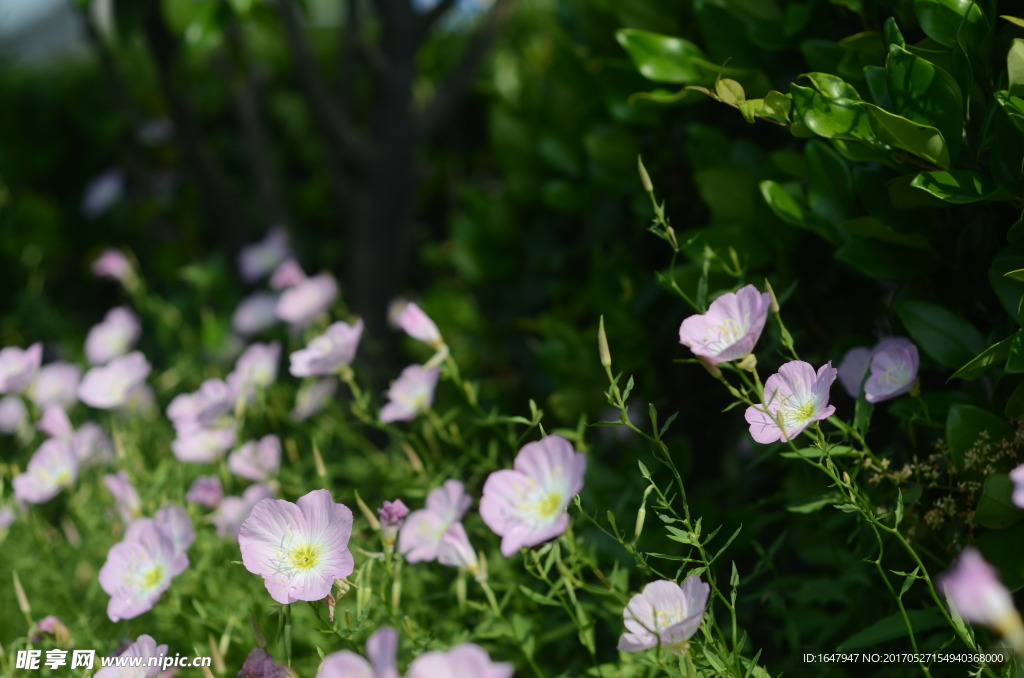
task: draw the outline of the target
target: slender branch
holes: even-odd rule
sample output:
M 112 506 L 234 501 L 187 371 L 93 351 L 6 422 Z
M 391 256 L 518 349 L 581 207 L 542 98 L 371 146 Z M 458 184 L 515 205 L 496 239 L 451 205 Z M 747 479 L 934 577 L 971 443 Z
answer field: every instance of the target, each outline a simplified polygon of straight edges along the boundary
M 303 27 L 293 0 L 277 0 L 285 29 L 285 33 L 303 86 L 306 92 L 313 114 L 326 137 L 329 146 L 340 164 L 358 169 L 366 165 L 371 155 L 365 143 L 357 134 L 345 110 L 338 106 L 332 99 L 305 35 Z
M 464 51 L 458 63 L 438 89 L 433 99 L 419 116 L 417 127 L 420 134 L 426 136 L 433 132 L 457 105 L 474 81 L 478 70 L 484 58 L 511 14 L 517 0 L 496 0 L 484 21 L 484 25 L 478 31 Z

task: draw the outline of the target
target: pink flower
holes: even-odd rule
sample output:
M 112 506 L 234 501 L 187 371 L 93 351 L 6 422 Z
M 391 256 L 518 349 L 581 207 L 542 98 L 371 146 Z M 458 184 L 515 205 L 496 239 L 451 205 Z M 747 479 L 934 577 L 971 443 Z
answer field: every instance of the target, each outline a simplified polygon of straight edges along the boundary
M 271 289 L 280 290 L 295 286 L 307 279 L 305 272 L 294 258 L 289 258 L 281 263 L 274 272 L 269 282 Z
M 115 474 L 104 475 L 104 483 L 114 498 L 116 506 L 122 520 L 126 523 L 130 522 L 140 514 L 141 508 L 141 503 L 139 495 L 129 479 L 126 471 L 122 470 Z
M 266 482 L 280 469 L 281 445 L 280 440 L 276 435 L 270 434 L 257 441 L 249 441 L 228 456 L 227 464 L 230 471 L 236 475 L 255 482 Z
M 0 507 L 0 531 L 7 529 L 17 519 L 17 513 L 12 507 Z
M 1014 491 L 1012 497 L 1013 503 L 1020 508 L 1024 508 L 1024 464 L 1021 464 L 1009 473 L 1010 478 L 1014 483 Z
M 279 603 L 286 604 L 301 600 L 311 601 L 325 599 L 335 580 L 348 576 L 354 569 L 353 556 L 347 547 L 353 524 L 352 512 L 345 506 L 334 502 L 329 492 L 323 489 L 310 492 L 293 503 L 283 500 L 265 499 L 256 504 L 241 527 L 238 538 L 244 566 L 251 572 L 262 576 L 270 596 Z
M 416 303 L 409 302 L 397 316 L 396 324 L 410 336 L 436 349 L 440 348 L 445 343 L 436 325 Z
M 42 344 L 38 342 L 23 350 L 17 347 L 6 347 L 0 351 L 0 393 L 18 393 L 23 391 L 31 385 L 40 367 L 42 355 Z
M 907 338 L 898 337 L 883 340 L 875 347 L 870 364 L 870 374 L 864 385 L 865 397 L 868 402 L 875 403 L 890 399 L 908 392 L 916 381 L 919 364 L 919 355 L 917 347 Z
M 21 398 L 15 395 L 7 395 L 0 399 L 0 432 L 8 434 L 15 434 L 28 420 L 28 411 L 24 403 Z
M 123 355 L 128 352 L 141 335 L 141 325 L 136 315 L 125 307 L 117 307 L 108 311 L 103 321 L 92 328 L 86 337 L 85 348 L 86 357 L 92 365 L 100 365 L 105 364 L 113 358 Z
M 501 678 L 512 678 L 514 671 L 512 664 L 493 662 L 486 651 L 473 643 L 463 643 L 446 652 L 433 651 L 424 653 L 415 659 L 409 667 L 408 678 Z
M 40 368 L 34 385 L 30 388 L 30 396 L 33 402 L 40 408 L 45 408 L 51 405 L 57 405 L 64 408 L 72 407 L 77 401 L 76 393 L 81 377 L 81 368 L 76 365 L 65 362 L 54 362 Z
M 148 666 L 148 659 L 166 656 L 169 647 L 165 644 L 158 646 L 151 636 L 143 634 L 125 650 L 112 656 L 123 657 L 143 657 L 142 665 L 138 667 L 126 667 L 110 666 L 101 668 L 94 676 L 94 678 L 155 678 L 161 674 L 161 667 L 157 665 L 152 667 Z
M 177 505 L 160 508 L 152 518 L 138 518 L 132 521 L 125 530 L 124 541 L 135 541 L 140 539 L 146 532 L 155 527 L 171 542 L 173 552 L 176 556 L 185 554 L 194 541 L 195 535 L 191 522 L 184 507 Z
M 82 424 L 75 432 L 71 439 L 71 446 L 80 463 L 85 464 L 92 461 L 107 462 L 113 458 L 113 444 L 110 438 L 102 428 L 95 422 L 88 421 Z
M 30 460 L 25 471 L 12 479 L 15 498 L 29 503 L 38 504 L 47 502 L 57 495 L 62 489 L 72 484 L 78 478 L 79 462 L 67 441 L 53 438 L 44 442 Z
M 408 421 L 413 419 L 431 406 L 440 370 L 436 368 L 427 369 L 418 365 L 412 365 L 405 368 L 397 380 L 393 383 L 388 392 L 389 401 L 382 409 L 380 415 L 380 422 L 385 423 L 396 421 Z
M 209 463 L 221 458 L 223 454 L 235 444 L 236 440 L 235 430 L 233 426 L 218 428 L 193 428 L 180 432 L 172 443 L 172 452 L 180 461 L 190 463 Z
M 237 333 L 244 336 L 255 335 L 274 326 L 279 320 L 276 313 L 276 308 L 279 298 L 277 294 L 266 292 L 256 292 L 243 300 L 232 316 L 232 326 Z
M 769 377 L 764 384 L 764 400 L 767 405 L 756 405 L 747 408 L 745 417 L 750 426 L 750 433 L 756 442 L 766 444 L 780 440 L 787 441 L 793 440 L 812 423 L 829 417 L 835 412 L 834 406 L 828 405 L 829 390 L 837 375 L 837 370 L 828 363 L 815 372 L 812 366 L 802 361 L 791 361 L 780 367 L 779 372 Z
M 623 612 L 624 623 L 627 630 L 619 639 L 618 650 L 628 652 L 639 652 L 656 646 L 677 647 L 683 644 L 697 632 L 705 612 L 711 588 L 696 576 L 689 576 L 681 586 L 672 581 L 662 580 L 653 582 L 645 586 L 642 593 L 632 597 Z
M 329 326 L 325 333 L 313 339 L 306 348 L 293 352 L 290 356 L 290 371 L 293 376 L 301 377 L 312 376 L 324 376 L 337 373 L 339 369 L 350 364 L 356 352 L 363 329 L 362 320 L 357 320 L 353 325 L 342 322 L 336 322 Z
M 232 496 L 224 497 L 220 502 L 213 516 L 212 520 L 220 537 L 227 537 L 230 533 L 232 537 L 237 538 L 242 524 L 247 519 L 255 505 L 264 499 L 273 498 L 274 494 L 273 489 L 267 485 L 257 484 L 247 488 L 241 497 Z
M 195 479 L 190 486 L 185 496 L 186 502 L 195 503 L 208 508 L 214 508 L 220 503 L 223 497 L 223 490 L 219 477 L 210 475 L 211 476 L 200 476 Z
M 549 435 L 539 441 L 526 444 L 516 456 L 513 469 L 500 470 L 489 475 L 485 483 L 480 504 L 480 515 L 491 530 L 502 537 L 501 551 L 507 558 L 523 547 L 534 546 L 558 536 L 566 530 L 569 522 L 567 507 L 573 496 L 581 491 L 586 463 L 586 455 L 574 451 L 570 442 L 560 435 Z
M 283 292 L 276 307 L 276 313 L 280 319 L 297 328 L 303 328 L 318 316 L 328 311 L 337 296 L 338 290 L 336 280 L 329 274 L 323 273 L 307 279 Z
M 263 240 L 245 247 L 239 253 L 238 262 L 243 280 L 247 282 L 253 282 L 266 276 L 276 269 L 290 254 L 290 248 L 285 230 L 280 227 L 270 230 Z
M 124 619 L 131 619 L 151 609 L 170 585 L 172 579 L 188 567 L 188 558 L 183 552 L 179 552 L 167 532 L 154 522 L 143 524 L 133 532 L 131 541 L 127 538 L 111 547 L 106 561 L 99 572 L 99 582 L 104 591 L 111 596 L 107 609 L 108 617 L 115 622 Z
M 44 409 L 41 417 L 36 426 L 39 431 L 49 437 L 60 438 L 69 441 L 73 438 L 74 429 L 66 412 L 59 406 L 53 405 Z
M 119 250 L 112 248 L 107 248 L 92 263 L 91 270 L 94 275 L 101 278 L 110 278 L 124 283 L 135 275 L 133 267 L 125 255 Z
M 249 346 L 236 361 L 234 370 L 228 375 L 226 380 L 234 397 L 244 399 L 248 401 L 252 399 L 256 390 L 268 387 L 276 381 L 281 349 L 279 341 L 269 343 L 255 343 Z
M 993 627 L 1005 634 L 1020 627 L 1020 618 L 1010 593 L 1000 582 L 996 570 L 989 565 L 975 548 L 967 547 L 961 554 L 953 570 L 941 576 L 938 581 L 940 587 L 944 592 L 952 607 L 967 621 Z
M 844 389 L 855 400 L 859 395 L 863 381 L 871 361 L 872 351 L 866 347 L 859 346 L 851 349 L 845 353 L 838 367 L 838 377 Z
M 299 388 L 296 394 L 296 403 L 290 415 L 292 420 L 297 423 L 305 420 L 322 410 L 325 405 L 334 395 L 337 389 L 338 383 L 336 379 L 319 379 L 305 384 Z
M 381 526 L 381 536 L 384 543 L 389 550 L 393 546 L 398 535 L 399 530 L 404 522 L 405 518 L 409 513 L 409 508 L 399 499 L 393 502 L 389 501 L 384 501 L 378 512 L 379 521 Z
M 726 293 L 716 299 L 705 314 L 690 316 L 682 322 L 679 332 L 680 343 L 689 347 L 693 353 L 713 364 L 739 359 L 751 353 L 764 327 L 770 305 L 770 293 L 758 293 L 754 285 L 747 285 L 735 293 Z
M 32 642 L 37 644 L 41 642 L 44 636 L 51 636 L 59 648 L 67 645 L 70 639 L 70 632 L 60 619 L 53 615 L 48 615 L 36 623 L 35 628 L 35 632 L 32 636 Z
M 114 358 L 104 366 L 92 368 L 86 373 L 78 389 L 78 397 L 84 403 L 97 409 L 113 409 L 129 405 L 133 396 L 140 392 L 146 377 L 152 369 L 142 352 L 136 351 L 127 355 Z
M 870 351 L 864 347 L 857 347 L 847 352 L 839 366 L 839 377 L 846 391 L 854 398 L 858 397 L 862 381 L 866 400 L 872 403 L 884 401 L 901 395 L 911 389 L 916 380 L 919 366 L 919 355 L 917 347 L 908 339 L 903 337 L 892 337 L 883 339 Z M 870 366 L 870 373 L 865 382 L 865 376 Z
M 439 545 L 437 560 L 443 565 L 464 569 L 475 575 L 479 572 L 479 562 L 461 522 L 455 522 L 444 534 Z
M 451 479 L 428 494 L 425 509 L 416 511 L 409 515 L 402 526 L 399 536 L 399 550 L 410 563 L 436 560 L 442 537 L 453 524 L 460 521 L 472 503 L 472 498 L 464 492 L 464 487 L 461 482 Z
M 351 651 L 341 651 L 325 656 L 315 678 L 399 678 L 396 666 L 398 639 L 397 632 L 389 627 L 382 627 L 367 640 L 366 651 L 369 661 Z
M 121 198 L 124 192 L 125 177 L 123 171 L 116 167 L 111 167 L 96 177 L 88 184 L 83 195 L 80 209 L 83 216 L 88 220 L 98 219 L 108 212 Z
M 290 678 L 291 674 L 288 669 L 275 663 L 272 656 L 261 648 L 253 648 L 247 657 L 241 669 L 237 675 L 242 678 Z
M 179 435 L 196 429 L 212 427 L 220 422 L 222 416 L 232 411 L 235 404 L 235 398 L 232 389 L 225 381 L 217 379 L 208 379 L 201 384 L 198 390 L 193 393 L 183 393 L 175 397 L 168 406 L 167 415 L 172 421 Z

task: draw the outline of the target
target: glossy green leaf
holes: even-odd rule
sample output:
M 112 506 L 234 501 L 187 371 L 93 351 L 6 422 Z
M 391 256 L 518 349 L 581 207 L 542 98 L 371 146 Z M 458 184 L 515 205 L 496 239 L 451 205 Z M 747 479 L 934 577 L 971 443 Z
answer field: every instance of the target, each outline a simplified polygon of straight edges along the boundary
M 905 39 L 896 22 L 894 17 L 888 17 L 883 26 L 883 35 L 888 46 L 897 45 L 900 47 L 905 47 Z
M 950 451 L 951 457 L 955 464 L 962 467 L 967 451 L 976 446 L 983 434 L 987 432 L 988 440 L 993 442 L 1012 438 L 1014 432 L 1006 421 L 989 411 L 973 405 L 958 404 L 951 407 L 946 422 L 946 443 Z
M 734 105 L 738 104 L 746 99 L 744 90 L 740 83 L 730 78 L 721 78 L 715 84 L 715 90 L 719 98 L 725 103 Z
M 892 112 L 916 123 L 933 127 L 940 131 L 951 158 L 955 158 L 960 147 L 964 123 L 964 108 L 963 97 L 959 87 L 951 75 L 924 58 L 919 57 L 900 47 L 892 45 L 886 64 L 888 91 L 892 101 Z M 948 166 L 948 159 L 946 164 L 938 163 L 944 168 Z
M 912 300 L 904 300 L 894 303 L 894 309 L 914 341 L 923 352 L 944 366 L 955 369 L 966 364 L 985 349 L 985 343 L 981 334 L 969 321 L 941 306 L 928 302 Z
M 1007 115 L 1019 132 L 1024 133 L 1024 101 L 1021 97 L 1015 96 L 1004 90 L 995 93 L 995 99 Z
M 1019 97 L 1024 95 L 1024 39 L 1016 38 L 1013 41 L 1007 55 L 1008 90 L 1009 94 Z
M 991 199 L 997 193 L 997 188 L 989 178 L 979 173 L 968 170 L 921 172 L 917 174 L 911 182 L 911 186 L 921 189 L 946 202 L 954 204 L 968 204 Z
M 1004 276 L 1018 281 L 1024 282 L 1024 269 L 1015 269 L 1017 270 L 1010 271 L 1004 274 Z
M 948 169 L 950 164 L 950 155 L 944 139 L 937 128 L 917 123 L 871 104 L 862 104 L 867 112 L 872 131 L 879 141 L 912 154 L 941 168 Z
M 1005 366 L 1005 371 L 1010 374 L 1024 374 L 1024 330 L 1020 330 L 1014 335 L 1008 348 Z
M 675 83 L 693 83 L 702 79 L 707 75 L 706 71 L 697 65 L 693 60 L 704 57 L 700 48 L 691 42 L 680 38 L 637 29 L 621 29 L 616 32 L 616 39 L 627 52 L 637 68 L 643 76 L 652 81 Z
M 791 194 L 779 183 L 766 179 L 759 184 L 760 191 L 765 201 L 774 214 L 787 223 L 812 230 L 831 242 L 833 237 L 826 224 L 822 223 L 810 210 L 806 203 Z
M 927 36 L 946 47 L 954 47 L 958 45 L 958 36 L 963 36 L 968 43 L 975 44 L 983 38 L 988 28 L 984 13 L 974 0 L 914 0 L 913 6 L 921 28 Z
M 1010 354 L 1011 344 L 1017 335 L 1011 336 L 989 347 L 955 372 L 949 379 L 957 378 L 971 380 L 980 376 L 992 367 L 1003 364 Z
M 1007 474 L 992 474 L 985 478 L 983 488 L 975 510 L 974 521 L 977 525 L 992 529 L 1004 529 L 1020 521 L 1024 516 L 1024 512 L 1012 502 L 1014 484 Z
M 790 90 L 796 117 L 814 134 L 829 139 L 835 138 L 874 143 L 875 137 L 866 111 L 861 101 L 845 98 L 831 98 L 822 94 L 814 89 L 793 84 Z

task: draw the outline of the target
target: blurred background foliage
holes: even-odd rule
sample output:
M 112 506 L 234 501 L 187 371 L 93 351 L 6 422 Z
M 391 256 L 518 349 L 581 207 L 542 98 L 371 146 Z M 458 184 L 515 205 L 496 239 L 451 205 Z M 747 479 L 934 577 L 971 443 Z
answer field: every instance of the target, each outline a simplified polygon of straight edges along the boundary
M 438 323 L 464 371 L 482 382 L 482 400 L 503 412 L 527 414 L 529 398 L 541 404 L 548 429 L 610 419 L 595 347 L 597 320 L 603 314 L 617 370 L 635 378 L 633 417 L 643 422 L 649 401 L 664 415 L 680 412 L 666 439 L 688 481 L 693 512 L 728 535 L 743 525 L 730 553 L 742 573 L 741 620 L 766 667 L 800 675 L 798 653 L 842 647 L 907 648 L 895 610 L 871 563 L 878 547 L 808 471 L 753 444 L 728 399 L 676 341 L 679 322 L 693 311 L 669 289 L 674 283 L 702 304 L 717 291 L 770 279 L 802 357 L 817 365 L 888 335 L 908 335 L 922 348 L 921 395 L 869 409 L 833 388 L 839 415 L 872 423 L 872 445 L 891 460 L 891 473 L 872 478 L 884 507 L 901 491 L 916 548 L 934 573 L 974 539 L 1015 589 L 1024 585 L 1024 533 L 998 477 L 1021 459 L 1017 419 L 1024 411 L 1023 276 L 1024 236 L 1024 28 L 1014 3 L 977 0 L 499 0 L 488 7 L 443 2 L 437 11 L 391 2 L 145 0 L 116 3 L 106 18 L 84 1 L 74 6 L 86 52 L 40 62 L 0 58 L 0 345 L 46 341 L 47 358 L 80 359 L 83 335 L 121 297 L 112 284 L 89 276 L 88 263 L 106 245 L 129 248 L 150 288 L 180 310 L 196 341 L 185 347 L 148 335 L 141 344 L 154 365 L 177 365 L 193 387 L 229 337 L 231 313 L 247 291 L 237 276 L 237 250 L 278 224 L 286 226 L 306 271 L 334 271 L 349 309 L 366 318 L 370 330 L 355 367 L 382 388 L 411 346 L 399 347 L 383 321 L 388 299 L 412 294 Z M 643 442 L 597 426 L 586 433 L 594 454 L 583 503 L 631 525 L 645 484 L 635 465 L 649 453 Z M 646 231 L 653 211 L 636 172 L 641 155 L 680 242 L 680 255 Z M 124 178 L 123 196 L 101 215 L 82 208 L 87 185 L 113 168 Z M 916 586 L 904 598 L 933 650 L 950 635 Z M 640 545 L 669 555 L 679 548 L 650 521 Z M 765 375 L 782 362 L 774 326 L 759 351 Z M 592 531 L 602 558 L 627 562 L 617 545 Z M 885 568 L 906 573 L 914 567 L 893 548 Z M 971 468 L 963 460 L 980 449 L 994 463 Z M 601 628 L 599 648 L 612 647 L 619 628 Z M 937 469 L 942 480 L 925 480 L 924 467 Z

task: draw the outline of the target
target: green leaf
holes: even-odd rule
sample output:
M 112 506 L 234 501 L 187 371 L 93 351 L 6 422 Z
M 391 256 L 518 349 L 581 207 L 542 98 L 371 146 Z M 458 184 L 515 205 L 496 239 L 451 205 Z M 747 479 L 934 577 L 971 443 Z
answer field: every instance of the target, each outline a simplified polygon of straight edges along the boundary
M 1018 281 L 1024 282 L 1024 269 L 1015 269 L 1017 270 L 1010 271 L 1004 274 L 1004 276 Z
M 948 169 L 950 164 L 950 155 L 944 139 L 937 128 L 917 123 L 873 105 L 866 103 L 862 105 L 868 113 L 868 118 L 872 132 L 879 141 L 893 147 L 901 149 L 932 163 L 940 168 Z
M 1021 97 L 1015 96 L 1004 90 L 996 92 L 994 96 L 997 102 L 1008 116 L 1010 120 L 1017 130 L 1024 134 L 1024 101 Z
M 812 132 L 820 137 L 851 140 L 874 144 L 875 138 L 868 115 L 861 101 L 848 98 L 833 98 L 813 89 L 792 84 L 790 90 L 796 117 Z
M 811 212 L 804 201 L 793 196 L 779 183 L 766 179 L 759 184 L 760 191 L 765 201 L 774 214 L 786 222 L 816 232 L 830 242 L 834 242 L 833 235 L 829 231 L 827 224 L 820 221 L 818 217 Z
M 954 204 L 968 204 L 991 199 L 997 193 L 997 188 L 989 178 L 979 173 L 968 170 L 954 170 L 946 172 L 919 172 L 911 182 L 911 186 L 921 189 L 946 202 Z
M 1004 362 L 1011 351 L 1011 342 L 1021 335 L 1019 331 L 1016 335 L 1007 338 L 989 347 L 955 372 L 949 379 L 958 378 L 968 380 L 976 379 L 991 368 Z
M 1007 400 L 1004 410 L 1004 415 L 1009 418 L 1012 417 L 1017 417 L 1024 413 L 1024 380 L 1021 380 L 1017 385 Z
M 837 249 L 835 253 L 836 258 L 852 265 L 865 274 L 874 278 L 892 280 L 904 280 L 927 274 L 938 268 L 938 263 L 934 258 L 923 255 L 921 251 L 894 244 L 866 238 L 855 237 Z
M 987 21 L 981 8 L 972 0 L 914 0 L 914 10 L 922 30 L 929 37 L 946 47 L 956 47 L 961 30 L 969 43 L 975 44 L 981 40 L 987 31 Z
M 883 34 L 887 45 L 897 45 L 901 47 L 905 47 L 905 40 L 894 18 L 890 16 L 885 22 L 883 28 Z
M 954 369 L 966 364 L 984 349 L 985 343 L 981 334 L 972 324 L 958 315 L 941 306 L 927 302 L 911 300 L 903 300 L 894 303 L 894 309 L 915 342 L 925 353 L 944 366 Z
M 1012 502 L 1012 497 L 1014 490 L 1014 484 L 1007 474 L 991 474 L 985 478 L 981 496 L 978 501 L 974 516 L 974 522 L 978 525 L 992 529 L 1004 529 L 1020 521 L 1024 516 L 1024 512 Z
M 736 105 L 746 100 L 744 89 L 740 83 L 732 79 L 725 78 L 721 78 L 715 84 L 715 90 L 720 99 L 727 104 Z
M 1008 93 L 1014 96 L 1019 96 L 1024 95 L 1024 39 L 1015 38 L 1007 54 L 1008 82 Z
M 983 432 L 987 432 L 989 441 L 1010 439 L 1013 435 L 1013 431 L 1006 421 L 991 412 L 976 406 L 964 404 L 958 404 L 951 407 L 946 422 L 946 443 L 950 450 L 952 460 L 959 466 L 963 464 L 966 452 L 976 445 Z
M 695 63 L 693 59 L 703 59 L 703 55 L 699 47 L 691 42 L 680 38 L 638 29 L 621 29 L 616 32 L 616 39 L 626 51 L 642 75 L 651 81 L 675 83 L 694 83 L 706 78 L 707 72 Z
M 890 641 L 906 637 L 909 632 L 906 622 L 901 613 L 897 612 L 876 622 L 870 626 L 854 634 L 837 645 L 837 650 L 842 651 L 872 647 Z M 937 609 L 930 608 L 923 610 L 906 610 L 907 618 L 915 633 L 920 634 L 926 631 L 946 626 L 946 621 Z
M 803 514 L 808 514 L 816 512 L 827 506 L 835 505 L 837 501 L 843 500 L 839 495 L 829 495 L 800 505 L 786 507 L 786 511 Z
M 1005 367 L 1005 371 L 1009 374 L 1019 374 L 1024 373 L 1024 330 L 1020 330 L 1014 335 L 1008 347 Z
M 960 147 L 964 122 L 964 109 L 963 96 L 957 83 L 946 71 L 898 46 L 892 45 L 886 64 L 887 82 L 894 112 L 911 121 L 938 129 L 945 142 L 950 158 L 955 158 Z M 948 167 L 948 161 L 942 168 Z

